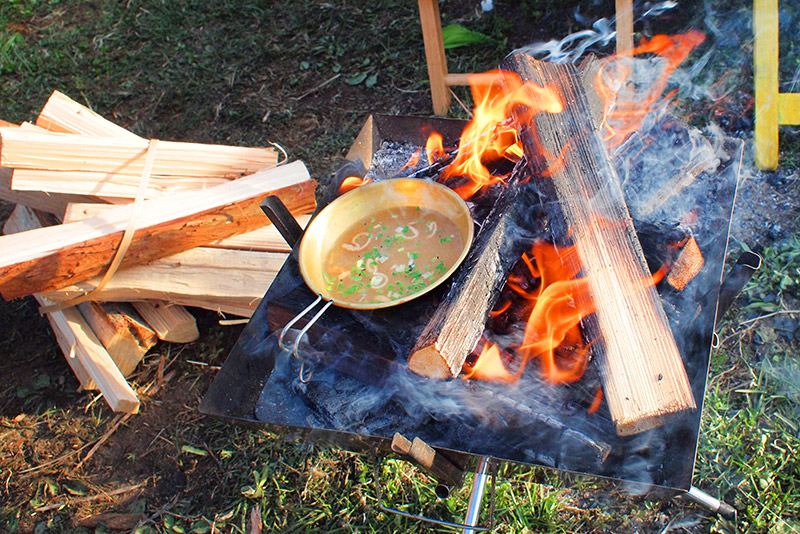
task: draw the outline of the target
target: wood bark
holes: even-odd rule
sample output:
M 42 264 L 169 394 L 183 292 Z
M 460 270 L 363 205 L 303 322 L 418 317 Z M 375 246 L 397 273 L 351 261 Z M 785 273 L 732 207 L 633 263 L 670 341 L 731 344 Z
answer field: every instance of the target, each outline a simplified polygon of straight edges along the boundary
M 455 274 L 448 292 L 424 328 L 408 359 L 408 368 L 421 375 L 440 379 L 456 377 L 460 372 L 464 362 L 482 335 L 488 315 L 506 282 L 508 273 L 519 256 L 512 251 L 515 237 L 512 208 L 518 192 L 517 179 L 515 174 L 504 188 L 499 199 L 482 224 L 469 253 L 464 263 Z
M 564 112 L 556 114 L 544 112 L 536 114 L 532 120 L 519 125 L 526 155 L 539 172 L 547 171 L 554 183 L 563 212 L 571 231 L 596 311 L 594 315 L 602 336 L 602 350 L 598 351 L 606 399 L 619 435 L 635 434 L 662 424 L 670 414 L 696 408 L 686 371 L 658 295 L 650 280 L 650 275 L 616 174 L 610 163 L 605 146 L 593 123 L 590 109 L 575 66 L 543 63 L 523 54 L 515 54 L 505 61 L 504 68 L 516 71 L 526 81 L 553 88 L 564 102 Z M 557 163 L 544 161 L 539 146 L 548 154 L 561 155 Z
M 250 232 L 211 242 L 204 246 L 219 248 L 257 251 L 290 252 L 292 249 L 273 224 Z M 83 220 L 113 208 L 113 205 L 92 203 L 75 203 L 67 205 L 63 218 L 65 223 Z M 311 217 L 310 215 L 301 215 L 296 218 L 301 227 L 305 228 Z
M 310 180 L 304 165 L 299 161 L 236 180 L 205 191 L 194 191 L 142 202 L 142 211 L 133 240 L 119 268 L 148 262 L 220 239 L 254 230 L 270 224 L 258 205 L 267 194 L 277 194 L 294 213 L 308 213 L 314 207 L 314 182 Z M 38 292 L 49 291 L 86 280 L 103 272 L 111 261 L 132 212 L 133 205 L 127 205 L 85 221 L 34 230 L 23 234 L 0 237 L 0 248 L 5 252 L 0 261 L 0 291 L 7 300 Z

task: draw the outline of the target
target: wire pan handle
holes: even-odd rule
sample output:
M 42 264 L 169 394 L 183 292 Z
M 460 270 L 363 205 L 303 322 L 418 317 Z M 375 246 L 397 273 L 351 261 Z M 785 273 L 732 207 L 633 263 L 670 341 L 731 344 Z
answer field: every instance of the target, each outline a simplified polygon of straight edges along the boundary
M 308 383 L 313 375 L 313 366 L 300 355 L 299 348 L 302 339 L 309 330 L 333 303 L 333 301 L 327 301 L 323 307 L 312 317 L 299 333 L 295 339 L 292 348 L 284 344 L 284 339 L 287 333 L 294 325 L 297 321 L 311 312 L 323 299 L 319 294 L 314 302 L 313 302 L 286 324 L 282 330 L 278 339 L 278 344 L 281 349 L 292 353 L 295 358 L 301 362 L 299 373 L 299 380 L 303 383 Z

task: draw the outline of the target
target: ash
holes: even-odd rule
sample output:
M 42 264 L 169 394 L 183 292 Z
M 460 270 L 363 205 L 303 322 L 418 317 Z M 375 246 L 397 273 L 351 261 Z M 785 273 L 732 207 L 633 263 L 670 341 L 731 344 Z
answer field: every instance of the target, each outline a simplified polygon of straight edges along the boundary
M 385 179 L 406 176 L 415 172 L 427 165 L 426 153 L 425 148 L 411 143 L 405 142 L 383 141 L 379 149 L 375 152 L 369 169 L 364 177 L 377 181 Z M 417 165 L 408 165 L 411 159 L 418 156 L 418 161 Z

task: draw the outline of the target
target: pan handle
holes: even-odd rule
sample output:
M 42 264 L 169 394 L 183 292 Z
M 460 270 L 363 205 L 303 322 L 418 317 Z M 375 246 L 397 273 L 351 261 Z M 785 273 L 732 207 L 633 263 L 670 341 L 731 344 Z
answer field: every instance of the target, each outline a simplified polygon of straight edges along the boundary
M 313 367 L 299 354 L 299 347 L 302 339 L 308 331 L 333 303 L 333 301 L 327 301 L 324 305 L 308 322 L 299 333 L 295 339 L 293 347 L 284 346 L 284 339 L 287 333 L 299 319 L 303 317 L 309 313 L 323 300 L 321 295 L 318 295 L 316 300 L 286 324 L 282 330 L 278 339 L 278 345 L 284 350 L 292 353 L 297 360 L 301 362 L 301 366 L 299 374 L 299 378 L 302 383 L 306 383 L 310 380 L 313 373 Z
M 292 249 L 299 242 L 303 234 L 303 230 L 294 217 L 279 197 L 275 195 L 269 195 L 261 202 L 260 207 L 265 214 L 275 226 Z

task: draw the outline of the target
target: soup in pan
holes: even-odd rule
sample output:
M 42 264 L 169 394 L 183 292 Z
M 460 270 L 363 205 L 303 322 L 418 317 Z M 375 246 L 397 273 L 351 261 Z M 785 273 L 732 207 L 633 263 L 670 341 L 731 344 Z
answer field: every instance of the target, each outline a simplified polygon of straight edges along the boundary
M 355 223 L 342 234 L 334 245 L 324 264 L 324 276 L 327 289 L 331 296 L 341 301 L 355 304 L 384 303 L 403 298 L 418 292 L 431 285 L 449 270 L 458 260 L 464 245 L 463 237 L 454 223 L 437 211 L 416 206 L 406 206 L 381 211 Z

